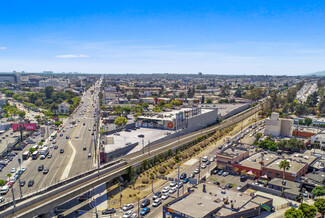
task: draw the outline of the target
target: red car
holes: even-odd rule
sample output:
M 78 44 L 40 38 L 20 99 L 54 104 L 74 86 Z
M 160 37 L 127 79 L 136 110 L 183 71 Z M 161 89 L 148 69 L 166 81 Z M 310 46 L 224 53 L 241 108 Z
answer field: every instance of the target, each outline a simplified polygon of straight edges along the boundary
M 14 183 L 10 182 L 7 184 L 9 187 L 10 188 L 14 185 L 12 184 Z

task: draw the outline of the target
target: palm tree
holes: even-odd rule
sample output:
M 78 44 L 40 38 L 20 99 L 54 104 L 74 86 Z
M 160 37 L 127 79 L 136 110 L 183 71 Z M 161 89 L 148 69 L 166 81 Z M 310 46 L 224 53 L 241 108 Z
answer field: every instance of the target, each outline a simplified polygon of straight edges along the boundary
M 290 169 L 290 162 L 289 162 L 286 160 L 282 160 L 279 165 L 279 168 L 282 169 L 283 169 L 283 179 L 282 190 L 281 195 L 283 198 L 284 194 L 284 183 L 285 175 L 285 171 Z

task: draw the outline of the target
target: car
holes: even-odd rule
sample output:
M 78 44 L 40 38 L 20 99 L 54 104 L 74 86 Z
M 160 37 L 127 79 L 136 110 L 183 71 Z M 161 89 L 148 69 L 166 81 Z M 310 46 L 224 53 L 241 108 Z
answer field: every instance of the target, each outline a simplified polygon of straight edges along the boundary
M 78 137 L 80 136 L 75 136 L 76 139 L 80 138 Z
M 88 158 L 91 157 L 91 153 L 88 153 Z
M 134 204 L 131 203 L 129 204 L 124 205 L 122 209 L 123 211 L 127 211 L 134 208 Z
M 224 172 L 223 171 L 222 176 L 224 176 L 224 177 L 229 175 L 229 172 Z
M 214 157 L 210 158 L 210 162 L 214 162 L 214 158 L 212 158 Z
M 244 175 L 243 174 L 240 178 L 240 179 L 241 182 L 245 182 L 247 179 L 248 178 Z
M 91 135 L 94 135 L 94 133 L 93 131 Z
M 16 168 L 12 168 L 11 171 L 11 173 L 15 173 L 16 172 Z
M 63 132 L 66 132 L 65 128 L 64 130 L 63 128 Z
M 66 139 L 69 139 L 71 137 L 67 136 L 66 135 Z
M 177 189 L 175 188 L 177 187 L 174 187 L 169 190 L 169 194 L 171 194 L 175 193 Z
M 140 211 L 140 215 L 143 216 L 144 216 L 150 212 L 150 207 L 146 207 L 144 208 Z
M 64 153 L 64 149 L 60 149 L 60 153 Z
M 28 169 L 26 167 L 22 167 L 22 171 L 24 172 Z
M 34 182 L 34 180 L 30 180 L 28 183 L 28 187 L 29 187 L 33 186 Z
M 163 194 L 159 191 L 157 192 L 153 195 L 153 200 L 160 198 L 162 195 Z
M 43 171 L 44 167 L 44 165 L 41 165 L 38 167 L 38 171 Z
M 52 143 L 49 148 L 51 148 L 51 150 L 54 146 Z
M 200 169 L 198 168 L 194 170 L 194 174 L 198 174 L 200 171 Z
M 61 133 L 60 136 L 61 138 L 63 135 L 63 133 Z
M 220 185 L 220 182 L 217 181 L 213 183 L 216 185 Z
M 189 178 L 194 178 L 195 176 L 195 174 L 191 173 L 189 176 Z
M 55 144 L 54 149 L 58 149 L 58 146 L 56 145 Z
M 163 201 L 159 198 L 155 199 L 152 205 L 154 207 L 158 207 L 162 202 Z
M 243 186 L 240 186 L 236 187 L 236 189 L 237 191 L 241 189 L 242 187 Z
M 49 153 L 48 158 L 52 158 L 52 154 L 50 154 Z
M 221 145 L 217 147 L 219 148 L 217 149 L 222 149 L 224 147 Z
M 150 205 L 150 200 L 147 198 L 145 199 L 141 202 L 141 208 L 143 208 L 149 205 Z
M 213 171 L 212 169 L 212 174 L 217 175 L 219 170 L 218 169 L 214 169 Z
M 131 217 L 133 214 L 133 212 L 131 211 L 126 212 L 128 213 L 123 214 L 123 218 L 131 218 Z
M 189 182 L 189 178 L 185 178 L 183 181 L 184 184 L 185 182 L 185 184 Z
M 144 134 L 141 134 L 137 136 L 140 138 L 144 138 Z
M 5 199 L 2 195 L 0 198 L 0 203 L 4 201 Z
M 21 188 L 22 187 L 25 185 L 25 181 L 21 181 L 20 184 Z
M 164 187 L 162 191 L 162 193 L 168 193 L 170 189 L 170 187 L 168 186 L 166 187 Z
M 210 163 L 210 161 L 208 159 L 207 162 L 204 164 L 209 165 Z
M 84 145 L 83 150 L 86 150 L 86 146 L 85 147 Z
M 48 168 L 45 168 L 43 172 L 43 174 L 48 174 L 49 170 Z
M 233 184 L 231 183 L 229 183 L 225 185 L 225 189 L 226 187 L 228 189 L 233 187 Z
M 219 177 L 220 176 L 222 175 L 224 171 L 222 170 L 221 169 L 218 173 Z
M 7 187 L 11 188 L 12 187 L 14 183 L 12 182 L 10 182 L 6 184 L 9 186 Z
M 201 167 L 203 169 L 205 169 L 207 166 L 204 164 L 202 164 Z
M 117 213 L 116 212 L 115 208 L 109 208 L 107 209 L 106 209 L 102 211 L 102 215 L 111 214 Z
M 170 182 L 170 187 L 174 187 L 178 184 L 176 182 Z
M 162 195 L 162 200 L 167 200 L 165 199 L 169 198 L 169 193 L 164 193 L 166 194 Z
M 83 123 L 84 126 L 87 124 Z
M 186 173 L 182 173 L 180 177 L 180 179 L 184 179 L 188 176 L 187 175 Z
M 181 180 L 176 187 L 181 188 L 183 187 L 183 182 Z
M 19 170 L 17 173 L 18 175 L 22 175 L 24 171 L 23 170 Z
M 91 131 L 91 128 L 87 129 L 90 131 Z
M 51 143 L 56 144 L 56 140 L 52 140 L 54 141 Z

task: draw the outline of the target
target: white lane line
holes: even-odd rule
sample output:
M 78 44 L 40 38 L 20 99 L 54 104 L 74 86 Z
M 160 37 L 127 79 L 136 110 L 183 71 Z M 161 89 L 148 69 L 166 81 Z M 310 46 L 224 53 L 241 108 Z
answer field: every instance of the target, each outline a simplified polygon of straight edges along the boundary
M 76 155 L 76 150 L 73 145 L 71 141 L 72 140 L 69 140 L 69 144 L 72 149 L 72 154 L 66 167 L 60 179 L 61 180 L 68 178 L 68 176 L 69 174 L 73 163 Z

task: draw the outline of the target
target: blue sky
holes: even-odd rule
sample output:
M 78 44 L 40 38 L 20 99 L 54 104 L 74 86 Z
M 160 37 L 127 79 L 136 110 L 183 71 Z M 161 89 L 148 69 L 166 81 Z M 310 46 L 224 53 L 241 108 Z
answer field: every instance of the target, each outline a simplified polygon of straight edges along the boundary
M 116 73 L 193 73 L 202 72 L 206 74 L 279 74 L 296 75 L 325 70 L 325 1 L 265 1 L 261 0 L 251 1 L 231 0 L 215 1 L 95 1 L 59 1 L 23 1 L 1 1 L 0 16 L 0 72 L 11 71 L 41 72 L 45 70 L 51 70 L 55 72 Z

